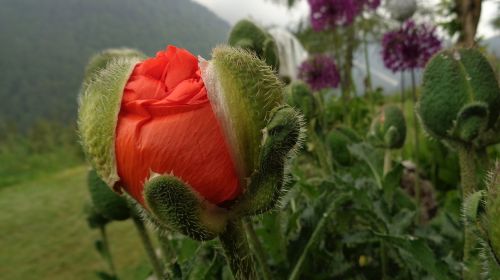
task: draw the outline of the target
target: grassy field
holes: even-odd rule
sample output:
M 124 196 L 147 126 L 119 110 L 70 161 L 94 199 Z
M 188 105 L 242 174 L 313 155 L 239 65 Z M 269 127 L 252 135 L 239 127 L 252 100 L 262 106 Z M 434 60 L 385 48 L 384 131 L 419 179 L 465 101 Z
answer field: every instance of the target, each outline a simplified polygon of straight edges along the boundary
M 83 205 L 89 198 L 85 184 L 86 180 L 86 167 L 81 166 L 57 173 L 38 180 L 10 186 L 0 189 L 0 258 L 0 278 L 4 280 L 77 279 L 97 279 L 95 271 L 106 270 L 105 264 L 94 248 L 94 241 L 98 236 L 98 232 L 88 228 L 82 209 Z M 132 221 L 113 222 L 108 228 L 111 251 L 114 257 L 120 279 L 144 279 L 150 269 L 144 251 L 134 227 Z

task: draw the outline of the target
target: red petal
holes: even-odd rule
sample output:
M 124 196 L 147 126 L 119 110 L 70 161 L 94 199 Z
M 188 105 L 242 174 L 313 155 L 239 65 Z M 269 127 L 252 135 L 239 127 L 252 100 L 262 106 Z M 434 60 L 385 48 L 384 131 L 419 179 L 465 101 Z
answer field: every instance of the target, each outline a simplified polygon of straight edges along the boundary
M 141 203 L 145 203 L 142 196 L 143 185 L 151 172 L 173 174 L 192 186 L 200 195 L 212 203 L 219 204 L 236 198 L 241 192 L 238 177 L 220 126 L 208 100 L 206 90 L 200 76 L 196 58 L 184 50 L 169 47 L 166 53 L 159 53 L 156 58 L 149 59 L 137 65 L 128 82 L 125 89 L 117 126 L 115 148 L 118 172 L 125 190 Z M 153 79 L 159 75 L 164 79 Z

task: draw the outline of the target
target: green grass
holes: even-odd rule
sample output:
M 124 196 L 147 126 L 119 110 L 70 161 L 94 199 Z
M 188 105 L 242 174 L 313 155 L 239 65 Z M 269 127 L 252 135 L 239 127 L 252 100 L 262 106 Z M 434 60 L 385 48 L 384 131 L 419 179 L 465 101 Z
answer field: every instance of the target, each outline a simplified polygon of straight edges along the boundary
M 99 236 L 97 231 L 88 228 L 82 209 L 83 205 L 89 198 L 85 184 L 87 171 L 86 167 L 80 166 L 47 176 L 45 178 L 10 186 L 0 190 L 0 274 L 0 278 L 5 280 L 56 279 L 98 279 L 94 272 L 100 270 L 106 270 L 106 265 L 94 248 L 94 242 Z M 149 267 L 145 253 L 131 221 L 113 222 L 108 228 L 111 251 L 114 257 L 120 279 L 144 279 Z

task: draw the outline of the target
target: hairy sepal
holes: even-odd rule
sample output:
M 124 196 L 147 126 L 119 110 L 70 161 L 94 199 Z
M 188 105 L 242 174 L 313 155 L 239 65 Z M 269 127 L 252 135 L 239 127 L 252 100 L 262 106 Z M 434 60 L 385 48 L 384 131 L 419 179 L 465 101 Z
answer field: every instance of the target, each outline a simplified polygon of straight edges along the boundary
M 119 181 L 119 177 L 117 173 L 115 153 L 115 134 L 118 116 L 122 99 L 124 88 L 135 66 L 140 60 L 135 57 L 133 58 L 121 58 L 115 59 L 108 63 L 106 67 L 97 72 L 88 83 L 84 86 L 79 98 L 78 129 L 83 149 L 88 159 L 99 175 L 106 183 L 109 187 L 114 187 L 115 183 Z
M 154 174 L 144 185 L 144 196 L 147 210 L 154 218 L 154 223 L 159 224 L 163 227 L 178 231 L 191 238 L 200 241 L 213 239 L 224 230 L 227 221 L 230 217 L 230 213 L 225 209 L 219 207 L 203 199 L 188 185 L 175 176 Z

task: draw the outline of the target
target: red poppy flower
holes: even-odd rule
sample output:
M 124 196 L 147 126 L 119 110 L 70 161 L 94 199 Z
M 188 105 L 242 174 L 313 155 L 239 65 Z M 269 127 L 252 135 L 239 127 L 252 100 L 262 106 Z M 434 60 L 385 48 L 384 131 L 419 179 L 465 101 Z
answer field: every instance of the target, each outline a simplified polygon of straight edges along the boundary
M 116 130 L 115 147 L 117 172 L 120 179 L 120 185 L 139 202 L 144 205 L 144 199 L 142 193 L 144 184 L 152 172 L 162 174 L 173 174 L 188 184 L 205 199 L 217 205 L 235 199 L 242 191 L 235 166 L 221 128 L 207 96 L 207 91 L 201 77 L 197 58 L 184 49 L 169 46 L 165 51 L 158 52 L 156 56 L 139 63 L 135 67 L 125 86 L 121 103 Z

